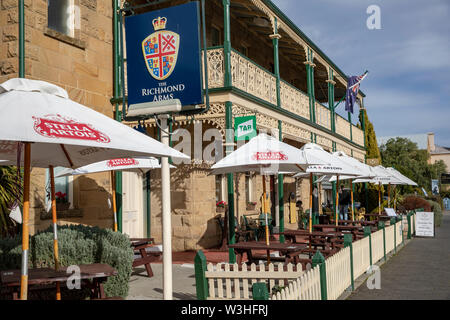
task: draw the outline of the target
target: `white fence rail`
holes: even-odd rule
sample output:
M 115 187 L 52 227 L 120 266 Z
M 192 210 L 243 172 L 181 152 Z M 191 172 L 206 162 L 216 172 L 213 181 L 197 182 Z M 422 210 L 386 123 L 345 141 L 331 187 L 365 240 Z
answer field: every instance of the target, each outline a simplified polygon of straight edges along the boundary
M 326 266 L 327 292 L 327 298 L 330 300 L 336 300 L 342 293 L 346 289 L 351 285 L 351 269 L 350 248 L 346 247 L 327 259 L 325 262 Z
M 266 283 L 269 294 L 276 285 L 280 286 L 282 289 L 269 296 L 270 300 L 306 300 L 325 299 L 334 300 L 339 298 L 346 289 L 353 285 L 354 281 L 369 270 L 371 263 L 375 264 L 399 246 L 405 238 L 404 231 L 405 227 L 401 221 L 372 233 L 367 237 L 354 242 L 320 263 L 320 258 L 318 264 L 312 269 L 309 264 L 305 271 L 300 263 L 295 266 L 289 264 L 285 266 L 281 263 L 275 265 L 270 263 L 267 268 L 264 264 L 256 265 L 219 264 L 215 265 L 204 262 L 204 278 L 205 293 L 207 285 L 209 291 L 208 296 L 204 295 L 204 299 L 252 299 L 252 285 L 260 281 Z M 414 223 L 415 215 L 410 215 L 410 224 L 411 234 L 414 234 Z M 326 287 L 326 292 L 320 292 Z M 353 267 L 353 280 L 352 277 L 352 265 Z
M 275 285 L 282 286 L 286 286 L 288 280 L 298 279 L 304 272 L 300 263 L 295 266 L 289 263 L 285 268 L 281 262 L 275 268 L 274 264 L 269 264 L 268 269 L 263 263 L 258 266 L 252 263 L 249 267 L 245 263 L 240 266 L 237 264 L 215 264 L 209 263 L 205 275 L 208 281 L 209 293 L 208 299 L 213 300 L 228 299 L 252 299 L 251 293 L 253 284 L 257 282 L 265 282 L 269 284 L 270 292 Z
M 306 272 L 299 278 L 293 281 L 291 281 L 287 287 L 279 292 L 276 293 L 269 299 L 274 300 L 321 300 L 320 275 L 319 265 L 315 267 Z

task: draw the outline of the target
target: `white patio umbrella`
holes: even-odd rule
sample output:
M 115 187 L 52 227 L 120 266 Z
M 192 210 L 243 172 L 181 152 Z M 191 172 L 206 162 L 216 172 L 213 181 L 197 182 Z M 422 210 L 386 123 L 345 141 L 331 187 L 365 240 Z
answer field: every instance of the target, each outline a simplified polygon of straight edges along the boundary
M 327 164 L 323 160 L 313 155 L 308 155 L 303 151 L 266 134 L 262 133 L 251 140 L 213 165 L 211 174 L 219 174 L 237 172 L 245 172 L 252 171 L 259 172 L 263 177 L 263 198 L 266 199 L 265 181 L 264 176 L 277 174 L 281 172 L 303 172 L 308 165 L 319 164 Z M 266 219 L 266 243 L 269 244 L 269 236 L 267 216 L 267 207 L 264 199 L 263 209 Z
M 320 146 L 314 143 L 308 143 L 301 148 L 307 155 L 316 157 L 324 161 L 327 165 L 312 165 L 307 167 L 306 172 L 310 174 L 310 208 L 309 227 L 310 233 L 312 229 L 312 175 L 336 175 L 337 184 L 339 184 L 339 178 L 341 175 L 346 176 L 359 176 L 363 174 L 358 168 L 343 161 L 337 156 L 326 151 Z M 338 225 L 338 203 L 339 197 L 338 190 L 336 190 L 336 199 L 335 208 L 336 206 L 335 215 L 336 225 Z M 300 175 L 295 175 L 294 177 L 302 176 Z
M 161 168 L 159 161 L 153 157 L 136 157 L 134 158 L 122 158 L 106 160 L 87 165 L 76 169 L 67 168 L 61 171 L 56 177 L 60 177 L 82 175 L 86 174 L 110 171 L 111 173 L 112 196 L 112 200 L 114 219 L 114 231 L 118 232 L 117 223 L 117 217 L 116 198 L 115 187 L 116 183 L 115 178 L 114 171 L 122 171 L 139 173 L 144 174 L 150 170 L 154 169 Z M 170 168 L 174 168 L 176 167 L 170 164 Z
M 342 151 L 338 151 L 333 153 L 333 155 L 339 157 L 339 159 L 354 167 L 362 173 L 358 178 L 372 178 L 376 176 L 375 172 L 373 171 L 371 167 L 365 164 L 354 158 L 347 155 Z M 352 220 L 354 220 L 354 204 L 353 191 L 353 187 L 351 187 L 351 209 Z M 344 176 L 340 176 L 340 180 L 345 180 L 350 179 L 351 186 L 353 182 L 354 176 Z M 328 181 L 332 182 L 336 180 L 336 176 L 331 176 Z
M 15 78 L 0 84 L 0 159 L 15 162 L 19 151 L 23 143 L 25 151 L 19 161 L 24 164 L 24 182 L 23 209 L 21 299 L 26 300 L 28 283 L 29 213 L 30 173 L 32 167 L 50 168 L 51 173 L 54 166 L 70 167 L 74 168 L 95 162 L 115 158 L 141 156 L 165 156 L 177 158 L 189 158 L 189 157 L 141 133 L 89 108 L 70 100 L 66 91 L 58 86 L 42 81 Z M 56 223 L 54 223 L 55 233 L 56 238 Z M 54 216 L 57 210 L 53 210 Z
M 400 173 L 399 171 L 392 167 L 387 167 L 386 170 L 392 175 L 399 180 L 403 182 L 401 183 L 394 183 L 392 184 L 399 185 L 408 185 L 417 186 L 417 183 Z M 389 204 L 390 202 L 390 191 L 389 189 L 388 198 Z M 396 199 L 394 202 L 394 211 L 396 207 Z M 394 188 L 394 196 L 396 193 L 396 188 Z
M 376 175 L 376 176 L 372 178 L 363 178 L 354 180 L 353 183 L 366 182 L 376 184 L 378 185 L 378 214 L 381 215 L 381 185 L 387 184 L 389 189 L 391 184 L 403 184 L 404 182 L 390 173 L 384 166 L 379 165 L 371 168 Z M 391 191 L 388 189 L 388 193 Z

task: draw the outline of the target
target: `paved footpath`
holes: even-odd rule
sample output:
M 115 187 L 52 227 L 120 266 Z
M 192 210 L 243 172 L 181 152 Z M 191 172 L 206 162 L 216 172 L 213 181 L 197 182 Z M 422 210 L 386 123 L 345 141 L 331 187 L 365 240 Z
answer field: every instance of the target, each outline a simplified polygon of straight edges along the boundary
M 347 300 L 411 300 L 415 299 L 438 300 L 450 300 L 450 211 L 446 211 L 443 216 L 443 220 L 441 226 L 436 228 L 435 238 L 414 238 L 402 249 L 381 266 L 381 290 L 376 289 L 369 290 L 364 283 L 349 296 Z

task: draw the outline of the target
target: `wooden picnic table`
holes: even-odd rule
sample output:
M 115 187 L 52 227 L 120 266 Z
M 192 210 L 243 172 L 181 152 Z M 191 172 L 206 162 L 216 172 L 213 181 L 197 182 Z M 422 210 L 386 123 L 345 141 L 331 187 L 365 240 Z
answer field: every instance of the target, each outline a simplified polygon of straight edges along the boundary
M 77 265 L 80 269 L 80 278 L 82 286 L 88 287 L 91 292 L 91 298 L 105 299 L 106 297 L 103 287 L 103 283 L 111 276 L 114 276 L 118 274 L 117 270 L 116 270 L 107 264 L 96 263 L 94 264 L 89 264 Z M 59 267 L 61 268 L 57 271 L 51 268 L 33 268 L 28 270 L 28 282 L 29 290 L 32 291 L 34 286 L 51 285 L 55 284 L 58 282 L 65 286 L 69 277 L 73 276 L 72 272 L 67 273 L 67 267 Z M 0 271 L 0 286 L 6 288 L 8 292 L 12 295 L 13 300 L 19 300 L 20 287 L 21 271 L 20 269 L 14 269 L 12 270 L 8 270 Z
M 237 263 L 241 265 L 244 252 L 247 255 L 248 263 L 252 264 L 256 260 L 262 260 L 267 259 L 267 255 L 259 255 L 254 252 L 257 251 L 266 251 L 267 253 L 274 252 L 280 252 L 281 257 L 270 257 L 271 261 L 282 261 L 286 264 L 290 262 L 295 264 L 300 262 L 299 254 L 303 252 L 301 251 L 307 247 L 303 244 L 281 243 L 277 242 L 270 243 L 268 246 L 265 241 L 249 241 L 247 242 L 241 242 L 233 244 L 229 244 L 228 247 L 233 249 L 237 257 Z
M 353 242 L 354 241 L 363 237 L 363 227 L 356 226 L 350 225 L 344 225 L 326 224 L 317 224 L 312 226 L 315 230 L 318 229 L 318 231 L 324 231 L 324 229 L 335 229 L 331 231 L 347 232 L 347 231 L 352 233 Z
M 153 272 L 150 263 L 152 262 L 159 261 L 161 258 L 162 252 L 158 251 L 150 251 L 152 252 L 147 251 L 147 248 L 154 247 L 155 243 L 154 242 L 154 238 L 130 238 L 131 246 L 135 254 L 138 254 L 142 257 L 138 258 L 135 258 L 132 265 L 133 268 L 139 266 L 144 265 L 146 269 L 148 278 L 153 277 Z
M 316 248 L 321 247 L 321 251 L 326 250 L 332 250 L 341 246 L 335 246 L 335 242 L 332 241 L 332 239 L 343 239 L 344 233 L 337 231 L 330 231 L 326 232 L 318 231 L 314 231 L 310 232 L 306 230 L 284 230 L 286 231 L 279 233 L 285 236 L 287 240 L 293 243 L 298 243 L 297 237 L 307 237 L 308 241 L 307 243 L 310 248 Z

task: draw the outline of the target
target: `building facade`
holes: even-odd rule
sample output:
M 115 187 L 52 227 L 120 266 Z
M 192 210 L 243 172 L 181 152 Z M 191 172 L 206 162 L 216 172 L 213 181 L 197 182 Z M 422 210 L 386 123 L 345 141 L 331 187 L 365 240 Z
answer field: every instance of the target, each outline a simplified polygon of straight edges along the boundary
M 351 113 L 344 117 L 336 113 L 333 107 L 345 94 L 347 76 L 269 0 L 216 0 L 205 2 L 207 54 L 207 79 L 210 105 L 205 107 L 205 112 L 192 117 L 173 116 L 171 126 L 173 147 L 191 155 L 192 161 L 173 164 L 177 167 L 171 170 L 173 250 L 192 250 L 217 246 L 221 243 L 221 228 L 216 217 L 224 215 L 216 205 L 216 201 L 225 200 L 240 224 L 243 216 L 256 217 L 260 211 L 263 178 L 253 173 L 215 176 L 209 174 L 212 163 L 236 148 L 233 137 L 227 137 L 226 132 L 234 127 L 234 117 L 244 115 L 255 115 L 258 132 L 265 131 L 294 146 L 300 147 L 309 142 L 315 142 L 328 151 L 342 151 L 360 160 L 365 161 L 364 131 L 352 124 Z M 190 1 L 152 1 L 129 1 L 118 3 L 105 0 L 67 0 L 68 9 L 48 6 L 53 0 L 25 1 L 25 77 L 53 82 L 66 89 L 72 99 L 158 138 L 159 130 L 156 121 L 150 120 L 140 123 L 126 120 L 126 108 L 122 107 L 127 95 L 126 80 L 126 54 L 121 43 L 123 20 L 127 16 L 152 10 L 185 3 Z M 134 237 L 150 236 L 161 241 L 161 207 L 160 174 L 156 169 L 146 176 L 130 173 L 118 173 L 119 223 L 120 229 Z M 72 208 L 60 214 L 60 223 L 81 223 L 106 227 L 112 227 L 112 212 L 108 205 L 111 188 L 108 174 L 96 174 L 59 182 L 70 198 Z M 309 189 L 309 179 L 296 180 L 286 174 L 267 179 L 273 216 L 277 225 L 287 225 L 295 220 L 290 214 L 290 202 L 300 199 L 307 208 Z M 18 50 L 19 34 L 18 1 L 3 1 L 0 22 L 2 37 L 0 63 L 0 82 L 18 75 L 20 62 Z M 45 220 L 46 169 L 33 169 L 34 215 L 34 230 L 40 230 L 50 225 L 50 220 Z M 73 29 L 58 25 L 58 14 L 70 12 L 61 19 L 73 19 Z M 358 95 L 360 107 L 364 107 L 364 93 Z

